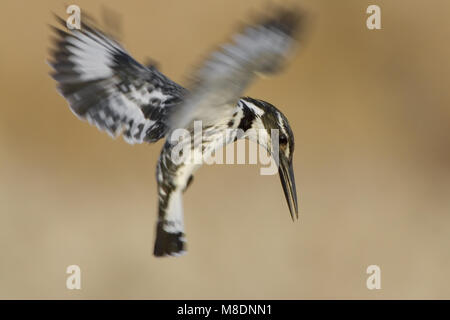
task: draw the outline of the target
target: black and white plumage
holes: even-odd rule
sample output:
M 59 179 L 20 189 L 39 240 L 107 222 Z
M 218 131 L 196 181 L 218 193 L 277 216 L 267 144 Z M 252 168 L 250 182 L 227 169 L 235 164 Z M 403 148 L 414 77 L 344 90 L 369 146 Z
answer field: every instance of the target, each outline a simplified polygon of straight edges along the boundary
M 75 30 L 69 33 L 59 29 L 55 29 L 59 37 L 55 42 L 55 46 L 50 63 L 54 70 L 53 77 L 58 83 L 59 92 L 68 100 L 71 109 L 77 116 L 88 121 L 113 136 L 122 135 L 128 143 L 154 142 L 165 136 L 169 128 L 167 122 L 167 116 L 171 109 L 181 102 L 186 92 L 184 88 L 167 78 L 154 67 L 146 67 L 140 64 L 131 57 L 119 43 L 87 24 L 83 24 L 81 30 Z
M 244 28 L 241 32 L 234 36 L 232 41 L 211 54 L 195 73 L 188 90 L 173 82 L 152 66 L 146 67 L 134 60 L 117 41 L 90 25 L 83 24 L 82 29 L 68 32 L 55 28 L 58 36 L 49 62 L 54 70 L 52 76 L 58 83 L 58 88 L 76 115 L 114 136 L 122 134 L 128 143 L 153 142 L 166 137 L 157 166 L 156 175 L 158 186 L 159 209 L 154 252 L 155 256 L 180 255 L 185 252 L 185 237 L 183 217 L 182 194 L 192 181 L 193 174 L 201 165 L 194 161 L 174 162 L 172 152 L 179 143 L 192 143 L 190 158 L 198 154 L 207 158 L 217 149 L 240 138 L 252 139 L 270 151 L 271 147 L 270 129 L 278 129 L 280 133 L 278 158 L 280 177 L 292 217 L 298 216 L 297 199 L 292 164 L 294 137 L 286 117 L 272 105 L 266 102 L 248 97 L 240 98 L 244 90 L 258 74 L 271 74 L 278 71 L 292 48 L 300 19 L 298 10 L 277 9 L 272 15 Z M 178 128 L 185 128 L 191 135 L 177 141 L 171 140 L 171 134 Z M 202 137 L 195 137 L 193 123 L 197 120 L 202 120 Z M 241 133 L 223 137 L 226 129 L 239 129 Z M 253 129 L 266 129 L 267 135 L 255 135 Z

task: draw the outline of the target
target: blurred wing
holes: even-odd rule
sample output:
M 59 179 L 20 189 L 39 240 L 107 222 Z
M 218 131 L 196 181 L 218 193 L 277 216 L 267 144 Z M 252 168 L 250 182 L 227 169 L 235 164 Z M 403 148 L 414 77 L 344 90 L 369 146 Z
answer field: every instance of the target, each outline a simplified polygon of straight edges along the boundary
M 53 69 L 52 77 L 58 82 L 58 89 L 68 102 L 72 111 L 79 117 L 86 120 L 115 137 L 121 133 L 127 142 L 132 143 L 152 142 L 156 141 L 165 135 L 168 129 L 167 120 L 170 109 L 181 102 L 185 91 L 182 87 L 167 78 L 154 67 L 145 67 L 133 59 L 123 48 L 120 44 L 97 29 L 84 23 L 81 30 L 74 30 L 69 33 L 54 27 L 57 37 L 49 63 Z M 65 25 L 65 21 L 60 19 L 61 24 Z
M 300 17 L 300 11 L 280 9 L 271 17 L 262 19 L 260 23 L 248 26 L 240 33 L 234 36 L 231 42 L 221 46 L 220 50 L 213 52 L 193 77 L 193 85 L 183 105 L 172 114 L 170 123 L 172 128 L 180 128 L 188 126 L 194 120 L 202 120 L 203 124 L 214 123 L 221 119 L 230 118 L 240 96 L 257 74 L 270 74 L 278 71 L 294 43 L 294 38 Z

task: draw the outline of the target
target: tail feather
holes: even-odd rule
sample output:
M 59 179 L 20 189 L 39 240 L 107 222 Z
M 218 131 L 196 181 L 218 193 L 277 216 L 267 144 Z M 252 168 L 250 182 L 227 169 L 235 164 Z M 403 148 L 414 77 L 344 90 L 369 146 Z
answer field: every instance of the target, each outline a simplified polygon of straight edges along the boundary
M 169 232 L 165 230 L 164 225 L 164 221 L 159 221 L 157 225 L 156 236 L 154 248 L 154 254 L 156 257 L 171 256 L 180 256 L 186 254 L 184 233 L 180 231 L 176 232 Z
M 173 190 L 165 189 L 160 185 L 159 192 L 159 215 L 156 230 L 156 236 L 154 248 L 154 254 L 156 257 L 169 256 L 179 256 L 185 254 L 185 241 L 183 215 L 182 200 L 182 192 L 178 190 Z

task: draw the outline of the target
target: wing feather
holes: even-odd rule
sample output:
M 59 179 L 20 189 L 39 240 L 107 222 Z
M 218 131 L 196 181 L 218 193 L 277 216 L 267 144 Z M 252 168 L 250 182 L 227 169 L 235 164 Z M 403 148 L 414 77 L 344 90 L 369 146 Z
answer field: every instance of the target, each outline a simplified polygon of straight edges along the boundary
M 183 128 L 189 125 L 194 120 L 202 120 L 205 126 L 222 118 L 226 119 L 230 118 L 241 95 L 258 74 L 272 74 L 278 72 L 290 52 L 294 44 L 302 14 L 298 9 L 277 8 L 272 16 L 260 18 L 260 22 L 249 25 L 233 37 L 231 42 L 223 45 L 216 51 L 211 54 L 196 72 L 192 80 L 192 85 L 184 103 L 170 116 L 170 124 L 172 128 Z
M 68 102 L 72 111 L 80 118 L 86 120 L 100 129 L 115 137 L 122 134 L 126 141 L 130 143 L 154 142 L 163 137 L 168 131 L 168 115 L 173 107 L 181 103 L 186 90 L 166 77 L 153 66 L 145 67 L 132 58 L 118 42 L 93 26 L 85 22 L 80 30 L 74 30 L 69 32 L 53 27 L 57 37 L 54 41 L 55 48 L 50 52 L 51 56 L 49 63 L 53 70 L 52 76 L 58 83 L 58 89 Z M 60 23 L 65 26 L 65 22 L 59 18 Z

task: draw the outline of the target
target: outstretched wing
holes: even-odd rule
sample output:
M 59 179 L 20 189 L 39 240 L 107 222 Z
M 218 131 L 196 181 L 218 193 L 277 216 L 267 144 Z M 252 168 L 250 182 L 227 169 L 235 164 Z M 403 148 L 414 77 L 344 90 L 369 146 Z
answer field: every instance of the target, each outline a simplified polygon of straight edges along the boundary
M 166 77 L 153 66 L 145 67 L 132 58 L 119 43 L 89 24 L 83 24 L 81 30 L 75 30 L 68 32 L 54 28 L 57 35 L 49 63 L 54 70 L 52 76 L 58 83 L 58 89 L 68 102 L 72 111 L 79 117 L 86 120 L 115 137 L 122 133 L 126 141 L 131 143 L 154 142 L 163 137 L 168 131 L 168 114 L 174 106 L 181 102 L 186 90 Z M 61 23 L 65 26 L 65 22 L 59 18 Z
M 190 93 L 181 107 L 170 116 L 170 123 L 172 128 L 186 127 L 194 120 L 202 120 L 204 125 L 217 122 L 217 119 L 229 119 L 234 110 L 240 96 L 257 74 L 272 74 L 279 70 L 294 43 L 302 13 L 295 9 L 277 8 L 270 17 L 261 18 L 260 22 L 245 27 L 241 33 L 235 35 L 230 43 L 222 45 L 220 49 L 214 52 L 210 56 L 196 72 L 193 79 L 193 84 L 190 88 Z

